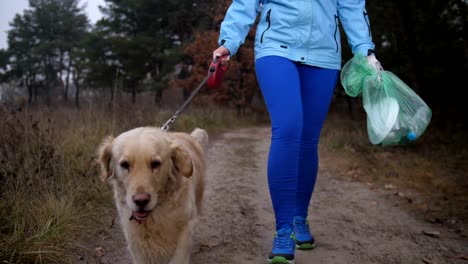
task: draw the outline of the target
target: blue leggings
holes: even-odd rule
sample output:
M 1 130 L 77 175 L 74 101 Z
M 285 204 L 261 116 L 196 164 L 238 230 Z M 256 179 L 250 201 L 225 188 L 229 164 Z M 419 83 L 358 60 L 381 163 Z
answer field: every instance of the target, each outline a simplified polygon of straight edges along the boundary
M 268 181 L 270 193 L 276 220 L 276 229 L 291 228 L 294 216 L 307 217 L 308 208 L 316 180 L 318 168 L 318 142 L 321 129 L 327 114 L 339 74 L 338 70 L 327 69 L 299 64 L 278 56 L 267 56 L 256 60 L 256 72 L 258 81 L 269 112 L 272 128 L 272 134 L 268 162 Z

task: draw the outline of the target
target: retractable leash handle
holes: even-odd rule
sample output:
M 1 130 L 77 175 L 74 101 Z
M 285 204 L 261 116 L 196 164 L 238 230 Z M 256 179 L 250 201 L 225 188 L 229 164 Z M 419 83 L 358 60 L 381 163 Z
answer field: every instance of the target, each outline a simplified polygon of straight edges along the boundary
M 226 72 L 228 68 L 228 64 L 222 65 L 221 63 L 223 58 L 230 56 L 226 54 L 219 57 L 216 57 L 211 64 L 209 68 L 208 74 L 212 73 L 212 74 L 209 79 L 208 77 L 207 83 L 208 87 L 212 89 L 216 89 L 220 87 L 222 83 L 224 77 L 224 73 Z

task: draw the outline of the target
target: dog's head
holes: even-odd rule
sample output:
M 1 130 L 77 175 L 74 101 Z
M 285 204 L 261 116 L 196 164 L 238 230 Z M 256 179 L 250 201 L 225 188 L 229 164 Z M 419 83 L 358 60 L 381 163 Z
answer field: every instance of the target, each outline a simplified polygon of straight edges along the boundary
M 101 180 L 113 182 L 117 200 L 120 199 L 132 210 L 132 217 L 140 221 L 145 219 L 156 206 L 164 202 L 167 197 L 180 186 L 183 177 L 191 177 L 193 170 L 192 160 L 184 149 L 176 144 L 163 132 L 155 128 L 137 128 L 124 133 L 115 138 L 109 137 L 104 140 L 101 144 L 98 151 L 98 155 L 101 166 Z

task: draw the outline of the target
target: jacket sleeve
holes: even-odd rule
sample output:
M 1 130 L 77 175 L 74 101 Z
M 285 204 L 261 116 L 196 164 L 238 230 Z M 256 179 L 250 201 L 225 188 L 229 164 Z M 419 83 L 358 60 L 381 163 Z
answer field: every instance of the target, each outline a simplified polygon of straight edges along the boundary
M 255 21 L 260 9 L 260 0 L 233 0 L 233 1 L 227 11 L 223 21 L 221 24 L 220 34 L 218 44 L 225 47 L 230 51 L 230 55 L 232 56 L 236 54 L 239 48 L 244 42 L 247 35 Z
M 352 49 L 353 55 L 358 53 L 364 56 L 368 56 L 368 50 L 374 50 L 375 46 L 372 39 L 368 15 L 365 6 L 365 0 L 338 0 L 338 15 L 348 39 L 348 43 Z

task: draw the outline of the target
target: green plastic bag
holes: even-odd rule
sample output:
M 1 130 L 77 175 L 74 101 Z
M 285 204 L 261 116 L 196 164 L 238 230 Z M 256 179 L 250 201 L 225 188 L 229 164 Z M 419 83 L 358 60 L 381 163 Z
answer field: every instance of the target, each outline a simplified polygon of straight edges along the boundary
M 395 75 L 387 70 L 380 71 L 376 69 L 368 63 L 366 57 L 359 55 L 355 55 L 352 59 L 345 64 L 343 68 L 340 76 L 342 84 L 347 94 L 352 97 L 355 97 L 362 93 L 363 101 L 363 105 L 367 115 L 367 128 L 369 140 L 373 144 L 385 146 L 406 144 L 419 138 L 425 131 L 431 119 L 432 115 L 431 110 L 421 98 L 409 87 Z

